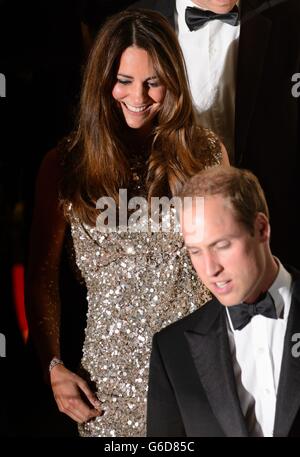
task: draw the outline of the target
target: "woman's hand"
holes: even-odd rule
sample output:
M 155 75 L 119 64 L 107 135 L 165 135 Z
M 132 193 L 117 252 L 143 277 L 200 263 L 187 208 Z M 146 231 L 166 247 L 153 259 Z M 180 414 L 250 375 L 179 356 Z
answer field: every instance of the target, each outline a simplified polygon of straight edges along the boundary
M 101 416 L 103 412 L 101 408 L 101 404 L 95 395 L 88 386 L 87 382 L 77 375 L 69 370 L 63 365 L 59 364 L 52 368 L 50 374 L 50 381 L 52 389 L 59 411 L 66 414 L 78 423 L 83 423 L 97 416 Z M 87 400 L 83 400 L 85 396 Z

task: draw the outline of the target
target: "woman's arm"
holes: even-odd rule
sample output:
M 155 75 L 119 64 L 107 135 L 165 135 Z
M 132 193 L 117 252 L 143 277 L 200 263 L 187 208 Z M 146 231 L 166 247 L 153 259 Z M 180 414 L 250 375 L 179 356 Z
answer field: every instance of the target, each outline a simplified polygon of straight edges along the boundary
M 60 321 L 59 280 L 59 270 L 62 247 L 66 228 L 66 221 L 59 205 L 58 190 L 60 175 L 60 167 L 58 150 L 52 150 L 44 157 L 37 179 L 34 212 L 31 230 L 29 254 L 29 261 L 27 277 L 26 302 L 29 329 L 38 352 L 41 361 L 44 374 L 46 374 L 52 357 L 60 357 L 59 335 Z
M 59 339 L 60 323 L 59 272 L 62 248 L 66 230 L 67 223 L 60 205 L 58 191 L 61 172 L 61 153 L 57 148 L 47 154 L 42 163 L 37 179 L 35 205 L 31 234 L 29 256 L 29 263 L 26 292 L 26 304 L 29 330 L 40 358 L 45 379 L 50 381 L 54 396 L 60 411 L 65 413 L 78 422 L 83 422 L 100 414 L 95 408 L 99 408 L 99 402 L 85 381 L 62 365 L 53 366 L 49 377 L 49 364 L 53 357 L 60 358 L 60 343 Z M 91 404 L 82 400 L 80 390 L 84 393 Z

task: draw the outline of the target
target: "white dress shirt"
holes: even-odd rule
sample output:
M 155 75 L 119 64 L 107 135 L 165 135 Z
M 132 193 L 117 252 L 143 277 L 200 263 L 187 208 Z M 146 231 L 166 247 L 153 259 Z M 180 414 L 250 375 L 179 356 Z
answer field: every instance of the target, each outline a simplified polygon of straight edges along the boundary
M 185 13 L 186 7 L 198 7 L 190 0 L 176 0 L 175 24 L 180 44 L 184 55 L 193 101 L 199 116 L 199 123 L 215 132 L 225 145 L 230 159 L 234 158 L 234 133 L 235 101 L 236 71 L 240 25 L 233 26 L 218 20 L 209 21 L 197 31 L 190 31 L 185 21 Z
M 286 328 L 291 302 L 291 276 L 277 259 L 279 270 L 276 279 L 268 291 L 274 300 L 278 319 L 267 318 L 261 315 L 254 316 L 248 324 L 241 330 L 234 330 L 227 307 L 228 325 L 228 331 L 231 353 L 239 398 L 242 410 L 251 436 L 262 436 L 269 437 L 273 436 L 277 394 Z

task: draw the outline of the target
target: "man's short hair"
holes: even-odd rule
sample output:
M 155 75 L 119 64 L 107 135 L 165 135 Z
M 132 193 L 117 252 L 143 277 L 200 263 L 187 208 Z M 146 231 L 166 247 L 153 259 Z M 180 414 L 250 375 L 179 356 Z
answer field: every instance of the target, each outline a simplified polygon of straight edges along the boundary
M 261 211 L 269 220 L 269 212 L 265 196 L 263 190 L 260 185 L 258 180 L 254 174 L 248 170 L 236 168 L 232 166 L 215 166 L 204 170 L 198 173 L 185 183 L 179 195 L 181 199 L 188 197 L 202 197 L 216 195 L 221 195 L 230 201 L 239 221 L 244 224 L 252 235 L 254 232 L 254 223 L 257 213 Z

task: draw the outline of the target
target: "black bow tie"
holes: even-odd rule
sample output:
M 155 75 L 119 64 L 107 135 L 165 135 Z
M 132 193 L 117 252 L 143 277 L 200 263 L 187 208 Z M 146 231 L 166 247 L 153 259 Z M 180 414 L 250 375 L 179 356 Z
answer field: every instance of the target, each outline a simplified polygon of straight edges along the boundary
M 251 320 L 254 315 L 260 314 L 266 317 L 277 319 L 277 315 L 275 305 L 272 296 L 268 292 L 261 295 L 255 303 L 251 304 L 243 303 L 236 305 L 228 307 L 229 312 L 232 324 L 235 330 L 240 330 L 246 326 Z
M 187 7 L 185 11 L 185 20 L 188 27 L 191 32 L 197 30 L 207 22 L 213 20 L 218 19 L 229 24 L 233 26 L 238 26 L 239 12 L 237 5 L 235 5 L 233 9 L 229 13 L 223 14 L 218 14 L 208 10 L 204 10 L 194 7 Z

